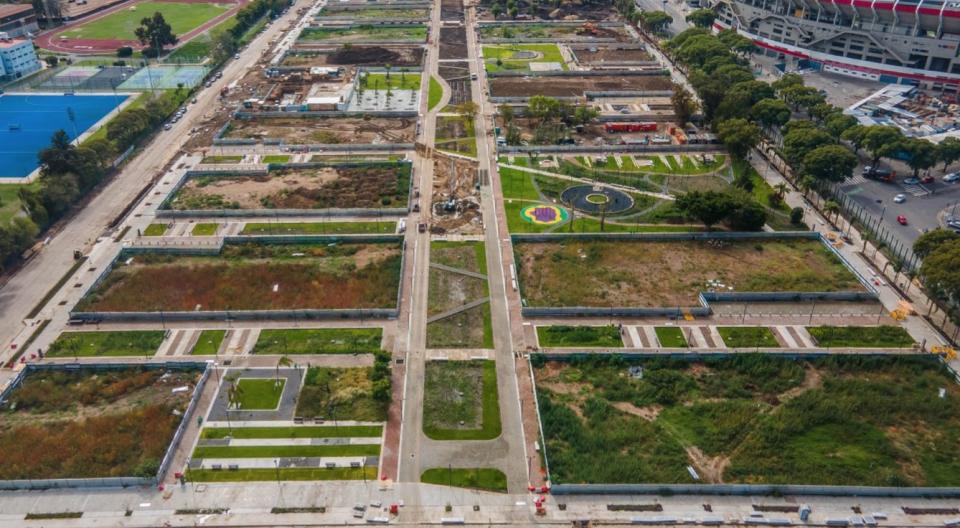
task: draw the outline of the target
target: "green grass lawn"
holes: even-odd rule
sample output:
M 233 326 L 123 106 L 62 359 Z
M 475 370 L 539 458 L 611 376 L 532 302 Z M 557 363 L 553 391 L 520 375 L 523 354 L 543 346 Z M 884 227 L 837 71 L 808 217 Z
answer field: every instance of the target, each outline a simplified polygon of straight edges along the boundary
M 290 159 L 290 155 L 265 155 L 261 160 L 262 163 L 267 164 L 283 164 L 288 163 Z
M 168 225 L 163 223 L 151 223 L 143 232 L 143 236 L 161 236 L 165 234 L 168 228 Z
M 231 30 L 236 24 L 236 15 L 233 15 L 210 29 L 198 35 L 174 50 L 166 57 L 165 62 L 181 62 L 185 61 L 194 63 L 201 62 L 209 57 L 213 52 L 215 44 L 223 33 Z M 268 17 L 264 16 L 256 23 L 250 26 L 244 34 L 240 37 L 239 42 L 241 46 L 249 43 L 267 23 Z
M 192 236 L 214 236 L 219 228 L 219 223 L 197 223 L 193 228 L 191 232 Z
M 501 426 L 495 361 L 432 361 L 427 363 L 424 396 L 423 423 L 424 433 L 433 440 L 486 440 L 498 437 L 501 432 Z
M 276 481 L 278 477 L 283 481 L 316 481 L 339 480 L 360 480 L 364 479 L 375 481 L 377 477 L 377 466 L 365 466 L 361 468 L 282 468 L 278 470 L 274 468 L 259 468 L 232 470 L 188 469 L 186 476 L 187 480 L 194 482 L 235 482 Z
M 175 35 L 183 35 L 225 12 L 233 6 L 227 4 L 163 2 L 146 1 L 135 5 L 135 10 L 127 8 L 118 10 L 109 15 L 82 25 L 63 34 L 69 38 L 109 40 L 113 39 L 136 40 L 134 32 L 140 24 L 141 19 L 152 16 L 156 11 L 161 13 Z
M 209 439 L 221 439 L 229 436 L 236 439 L 312 438 L 365 437 L 380 437 L 383 430 L 382 426 L 299 426 L 277 427 L 248 427 L 222 428 L 203 428 L 202 438 Z
M 420 478 L 422 483 L 450 486 L 504 493 L 507 492 L 506 476 L 502 471 L 491 468 L 434 468 L 424 471 Z
M 270 355 L 317 354 L 343 354 L 370 353 L 380 350 L 382 338 L 382 328 L 321 328 L 319 329 L 272 329 L 262 330 L 252 353 Z
M 17 215 L 23 214 L 23 205 L 19 197 L 20 190 L 25 188 L 33 190 L 39 187 L 39 181 L 27 185 L 13 184 L 0 184 L 0 224 L 6 225 Z
M 904 348 L 913 346 L 915 342 L 906 330 L 899 326 L 883 325 L 885 326 L 828 326 L 808 327 L 807 330 L 819 346 L 824 347 L 879 348 Z
M 242 410 L 272 410 L 277 408 L 285 385 L 285 379 L 281 377 L 279 385 L 274 378 L 240 378 L 236 383 L 240 393 L 239 398 L 239 408 Z
M 506 44 L 502 45 L 489 45 L 483 46 L 483 52 L 486 72 L 496 72 L 508 70 L 529 70 L 530 62 L 548 62 L 559 63 L 564 71 L 568 69 L 559 48 L 556 44 Z M 538 57 L 530 58 L 517 57 L 518 52 L 532 52 L 537 53 Z
M 624 347 L 623 342 L 617 327 L 613 325 L 601 326 L 537 326 L 537 333 L 540 347 Z
M 388 86 L 393 90 L 419 90 L 422 76 L 418 73 L 405 73 L 397 71 L 391 71 L 388 79 L 386 73 L 367 73 L 362 79 L 364 89 L 375 90 L 375 89 L 386 90 Z
M 656 327 L 655 330 L 656 336 L 662 347 L 667 348 L 684 348 L 689 347 L 680 327 Z
M 391 234 L 396 231 L 396 223 L 391 221 L 376 222 L 369 221 L 365 222 L 316 222 L 294 223 L 260 223 L 254 222 L 245 224 L 241 234 L 248 235 L 293 234 L 365 234 L 372 233 Z
M 431 76 L 429 81 L 428 104 L 428 110 L 431 110 L 439 104 L 442 99 L 444 90 L 442 85 L 435 77 Z
M 389 398 L 377 398 L 375 392 L 374 368 L 369 367 L 343 368 L 309 367 L 297 402 L 296 415 L 307 418 L 322 418 L 334 423 L 338 420 L 353 420 L 367 422 L 379 422 L 386 421 Z
M 773 333 L 768 327 L 718 327 L 717 330 L 727 347 L 734 348 L 778 347 L 780 346 Z
M 380 444 L 337 444 L 331 445 L 243 446 L 198 446 L 193 453 L 193 458 L 262 458 L 285 457 L 335 457 L 358 456 L 375 456 L 380 454 Z
M 200 163 L 207 164 L 231 164 L 240 163 L 244 157 L 240 155 L 222 155 L 220 156 L 207 156 L 202 159 Z
M 60 335 L 45 354 L 49 357 L 75 357 L 122 356 L 151 356 L 155 354 L 165 337 L 165 331 L 105 331 L 103 332 L 66 332 Z
M 192 355 L 216 355 L 225 336 L 226 330 L 203 330 L 198 339 L 191 352 Z

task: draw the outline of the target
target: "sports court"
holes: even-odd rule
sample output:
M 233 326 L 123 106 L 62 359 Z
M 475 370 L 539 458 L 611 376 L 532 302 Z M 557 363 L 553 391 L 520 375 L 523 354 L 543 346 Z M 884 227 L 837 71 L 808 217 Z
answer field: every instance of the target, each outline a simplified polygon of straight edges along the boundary
M 133 74 L 117 87 L 121 90 L 176 89 L 180 83 L 187 88 L 191 88 L 200 84 L 208 68 L 198 65 L 175 66 L 171 65 L 155 65 L 141 69 Z
M 120 105 L 129 95 L 8 95 L 0 95 L 0 158 L 4 161 L 0 166 L 0 178 L 25 178 L 38 167 L 37 153 L 49 145 L 52 136 L 57 130 L 64 129 L 72 140 Z
M 103 67 L 89 66 L 69 66 L 57 74 L 34 87 L 34 89 L 66 91 L 87 90 L 95 90 L 108 92 L 118 88 L 138 71 L 139 67 L 125 66 L 107 66 Z

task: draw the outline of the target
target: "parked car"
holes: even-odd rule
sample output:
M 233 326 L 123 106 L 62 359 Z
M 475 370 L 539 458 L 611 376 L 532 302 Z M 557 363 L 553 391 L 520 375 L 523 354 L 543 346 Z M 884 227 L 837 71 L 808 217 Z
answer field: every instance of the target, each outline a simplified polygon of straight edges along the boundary
M 921 178 L 921 183 L 928 184 L 933 183 L 935 180 L 934 176 L 928 175 Z
M 906 195 L 901 193 L 896 195 L 893 199 L 893 203 L 904 203 L 906 200 Z
M 884 167 L 865 166 L 862 175 L 867 178 L 871 178 L 886 181 L 893 181 L 895 174 L 891 169 Z
M 960 181 L 960 172 L 955 172 L 947 174 L 943 177 L 943 181 L 947 183 L 954 183 L 958 181 Z
M 902 225 L 906 226 L 908 223 L 907 218 L 903 215 L 899 215 L 896 217 L 896 221 L 901 225 Z
M 910 178 L 906 178 L 904 181 L 905 184 L 910 185 L 916 185 L 920 183 L 920 178 L 911 177 Z

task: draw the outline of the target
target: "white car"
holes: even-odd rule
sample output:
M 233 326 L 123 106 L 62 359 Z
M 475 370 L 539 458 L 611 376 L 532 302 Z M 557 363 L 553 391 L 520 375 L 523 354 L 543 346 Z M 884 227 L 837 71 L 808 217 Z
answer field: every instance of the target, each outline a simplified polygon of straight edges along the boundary
M 893 202 L 898 204 L 903 203 L 906 201 L 906 195 L 901 193 L 902 194 L 898 194 L 893 198 Z
M 955 172 L 947 174 L 943 177 L 943 181 L 947 183 L 954 183 L 958 181 L 960 181 L 960 172 Z

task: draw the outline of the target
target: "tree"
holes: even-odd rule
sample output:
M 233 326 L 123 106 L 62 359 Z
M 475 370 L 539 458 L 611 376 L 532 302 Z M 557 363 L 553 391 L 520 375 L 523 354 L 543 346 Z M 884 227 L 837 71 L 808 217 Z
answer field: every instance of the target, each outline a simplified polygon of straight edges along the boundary
M 790 216 L 790 220 L 791 224 L 796 225 L 800 225 L 803 221 L 804 213 L 804 209 L 801 207 L 795 207 L 791 209 Z
M 937 152 L 934 144 L 924 139 L 916 138 L 908 138 L 903 140 L 902 147 L 911 157 L 906 161 L 908 165 L 913 171 L 913 176 L 918 177 L 920 171 L 928 169 L 934 165 L 937 160 L 936 156 Z
M 824 205 L 824 211 L 827 213 L 828 217 L 833 217 L 835 221 L 836 214 L 837 216 L 840 211 L 840 205 L 836 202 L 832 200 L 827 200 Z
M 277 360 L 275 372 L 275 386 L 278 387 L 280 386 L 279 371 L 281 367 L 288 367 L 293 365 L 292 360 L 288 356 L 284 355 Z
M 62 129 L 55 132 L 51 138 L 51 145 L 38 153 L 38 157 L 42 171 L 48 173 L 54 173 L 59 174 L 71 171 L 76 161 L 76 148 L 72 143 L 67 133 Z
M 706 228 L 710 228 L 729 216 L 738 205 L 729 194 L 715 191 L 691 191 L 677 197 L 675 204 L 678 210 L 688 217 L 696 219 L 703 223 Z
M 783 152 L 786 159 L 790 164 L 799 167 L 808 153 L 817 148 L 824 145 L 831 145 L 835 144 L 831 136 L 826 132 L 818 128 L 792 128 L 783 136 Z
M 513 121 L 515 114 L 513 107 L 508 104 L 503 104 L 498 107 L 498 111 L 505 125 L 509 126 Z
M 734 206 L 727 216 L 727 222 L 732 230 L 739 231 L 758 231 L 762 230 L 767 218 L 767 212 L 765 208 L 754 200 L 748 195 L 745 194 L 734 198 Z
M 171 26 L 167 23 L 161 12 L 155 12 L 153 16 L 148 18 L 143 18 L 140 23 L 140 27 L 136 28 L 135 34 L 142 45 L 147 46 L 143 53 L 148 56 L 159 56 L 165 46 L 170 45 L 175 45 L 178 41 L 177 37 L 173 34 Z
M 803 171 L 819 182 L 841 182 L 851 177 L 858 163 L 857 157 L 844 146 L 836 144 L 829 144 L 820 146 L 808 152 L 803 159 Z
M 836 139 L 840 139 L 844 132 L 857 124 L 857 120 L 853 116 L 840 113 L 833 113 L 824 120 L 824 129 Z
M 960 240 L 960 235 L 951 230 L 941 228 L 937 228 L 926 232 L 916 239 L 913 245 L 913 251 L 919 258 L 924 259 L 935 252 L 946 243 Z
M 711 28 L 716 18 L 716 13 L 710 9 L 697 9 L 688 14 L 685 19 L 688 22 L 699 28 Z
M 857 154 L 862 147 L 863 149 L 866 134 L 870 128 L 866 126 L 857 124 L 852 126 L 841 133 L 841 139 L 850 142 L 854 147 L 854 153 Z
M 942 162 L 943 164 L 943 170 L 946 171 L 948 166 L 960 159 L 960 138 L 952 137 L 948 137 L 944 139 L 937 145 L 936 150 L 937 161 Z
M 810 109 L 824 102 L 825 98 L 816 88 L 799 85 L 792 85 L 778 91 L 781 98 L 797 112 L 800 108 Z
M 772 83 L 773 87 L 778 93 L 789 87 L 796 86 L 804 86 L 804 81 L 801 75 L 794 73 L 789 73 L 784 75 Z
M 503 12 L 503 8 L 501 4 L 499 3 L 494 3 L 491 8 L 491 13 L 493 14 L 494 18 L 499 18 L 499 17 Z
M 764 127 L 784 126 L 789 120 L 791 113 L 790 109 L 784 101 L 777 99 L 763 99 L 758 102 L 750 109 L 750 118 Z
M 738 158 L 744 158 L 750 150 L 759 142 L 760 136 L 760 130 L 756 125 L 742 118 L 735 118 L 721 122 L 717 127 L 717 134 L 719 138 L 727 147 L 731 154 Z
M 678 84 L 674 84 L 673 93 L 671 97 L 671 101 L 676 118 L 676 123 L 681 126 L 685 126 L 689 122 L 691 117 L 698 109 L 698 105 L 693 95 L 683 86 Z
M 874 125 L 868 127 L 864 135 L 862 142 L 862 146 L 869 152 L 872 157 L 872 166 L 876 166 L 881 157 L 888 157 L 900 150 L 904 138 L 900 130 L 891 126 Z
M 662 33 L 666 28 L 668 26 L 673 23 L 673 19 L 670 15 L 663 11 L 649 11 L 640 14 L 640 21 L 643 28 L 648 31 L 654 33 Z
M 927 290 L 937 299 L 954 302 L 960 298 L 960 266 L 956 266 L 960 259 L 960 241 L 952 240 L 940 245 L 937 250 L 928 255 L 923 261 L 920 270 L 920 275 Z

